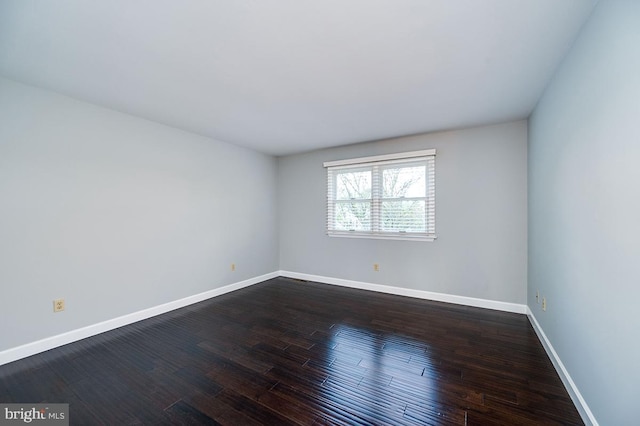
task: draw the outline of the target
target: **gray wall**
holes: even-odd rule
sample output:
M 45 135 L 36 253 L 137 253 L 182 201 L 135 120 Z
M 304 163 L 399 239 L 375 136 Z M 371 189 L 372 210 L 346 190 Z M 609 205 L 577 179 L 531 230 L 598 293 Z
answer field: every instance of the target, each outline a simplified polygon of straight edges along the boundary
M 278 270 L 278 250 L 276 189 L 277 163 L 275 158 L 71 99 L 46 91 L 0 79 L 0 288 L 3 306 L 0 310 L 0 350 L 8 348 Z M 67 310 L 62 313 L 52 313 L 52 299 L 66 298 Z M 237 272 L 230 272 L 231 262 L 237 263 Z
M 640 294 L 640 3 L 601 1 L 530 118 L 529 141 L 529 264 L 528 299 L 530 307 L 598 421 L 604 425 L 624 425 L 637 424 L 640 347 L 640 316 L 637 306 Z M 535 301 L 536 289 L 548 299 L 548 309 L 545 313 Z
M 526 220 L 527 214 L 526 151 L 527 125 L 524 120 L 500 125 L 408 137 L 316 151 L 309 153 L 279 158 L 280 250 L 280 265 L 282 270 L 379 284 L 522 304 L 526 304 L 527 250 Z M 321 164 L 325 161 L 416 150 L 436 147 L 436 223 L 438 239 L 434 242 L 395 241 L 327 237 L 326 232 L 326 171 Z M 373 263 L 380 263 L 380 272 L 373 272 Z

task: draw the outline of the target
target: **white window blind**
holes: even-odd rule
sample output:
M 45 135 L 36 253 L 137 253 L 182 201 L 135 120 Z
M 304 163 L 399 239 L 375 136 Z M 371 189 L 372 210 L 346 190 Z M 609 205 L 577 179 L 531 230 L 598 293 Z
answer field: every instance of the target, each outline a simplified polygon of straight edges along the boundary
M 334 161 L 323 163 L 327 170 L 327 232 L 329 236 L 423 240 L 433 241 L 436 237 L 435 230 L 435 149 L 404 153 Z

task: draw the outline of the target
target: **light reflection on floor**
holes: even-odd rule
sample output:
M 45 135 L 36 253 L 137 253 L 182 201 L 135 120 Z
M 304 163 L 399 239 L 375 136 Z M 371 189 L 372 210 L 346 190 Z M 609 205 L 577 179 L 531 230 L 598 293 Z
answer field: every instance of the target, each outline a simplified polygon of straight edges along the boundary
M 366 420 L 383 422 L 387 419 L 397 419 L 398 415 L 421 422 L 427 417 L 437 421 L 447 416 L 438 402 L 438 387 L 431 375 L 423 373 L 437 370 L 430 356 L 428 344 L 408 337 L 376 334 L 348 325 L 334 325 L 331 338 L 327 345 L 327 357 L 334 359 L 326 370 L 328 376 L 322 386 L 324 396 L 338 406 L 345 405 L 358 408 L 359 413 L 369 413 L 375 418 Z

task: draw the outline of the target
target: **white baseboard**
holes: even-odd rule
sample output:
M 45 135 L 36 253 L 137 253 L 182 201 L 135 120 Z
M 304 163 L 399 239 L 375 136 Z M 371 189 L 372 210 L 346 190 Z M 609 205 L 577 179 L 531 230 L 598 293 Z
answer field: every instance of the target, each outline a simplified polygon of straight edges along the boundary
M 516 313 L 527 314 L 527 305 L 512 303 L 447 294 L 385 285 L 328 277 L 301 273 L 282 270 L 278 272 L 280 276 L 348 287 L 410 297 L 450 303 Z
M 280 276 L 384 293 L 490 309 L 523 314 L 527 314 L 534 329 L 585 423 L 598 426 L 598 422 L 539 324 L 532 311 L 526 305 L 432 292 L 357 281 L 280 270 L 252 278 L 136 312 L 67 332 L 6 350 L 0 352 L 0 366 L 48 350 L 165 313 L 262 282 Z
M 278 275 L 285 277 L 318 282 L 347 287 L 430 300 L 439 301 L 463 305 L 516 313 L 527 315 L 533 327 L 577 409 L 586 425 L 599 426 L 599 424 L 578 389 L 529 307 L 525 305 L 446 294 L 363 282 L 301 273 L 281 270 Z
M 0 352 L 0 366 L 48 350 L 111 330 L 146 319 L 196 303 L 259 283 L 280 276 L 276 271 L 235 283 L 153 307 L 84 327 L 9 349 Z
M 529 307 L 527 305 L 527 315 L 537 335 L 555 368 L 583 420 L 587 425 L 598 426 L 599 424 L 581 394 L 549 340 Z

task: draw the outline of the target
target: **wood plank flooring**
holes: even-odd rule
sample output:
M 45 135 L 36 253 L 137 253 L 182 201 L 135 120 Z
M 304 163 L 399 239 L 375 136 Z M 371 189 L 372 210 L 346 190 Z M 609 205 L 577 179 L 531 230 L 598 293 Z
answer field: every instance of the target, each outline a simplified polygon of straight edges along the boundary
M 287 425 L 498 425 L 583 424 L 526 316 L 279 278 L 269 281 L 87 339 L 0 367 L 0 402 L 35 402 L 69 403 L 71 425 L 168 424 Z

